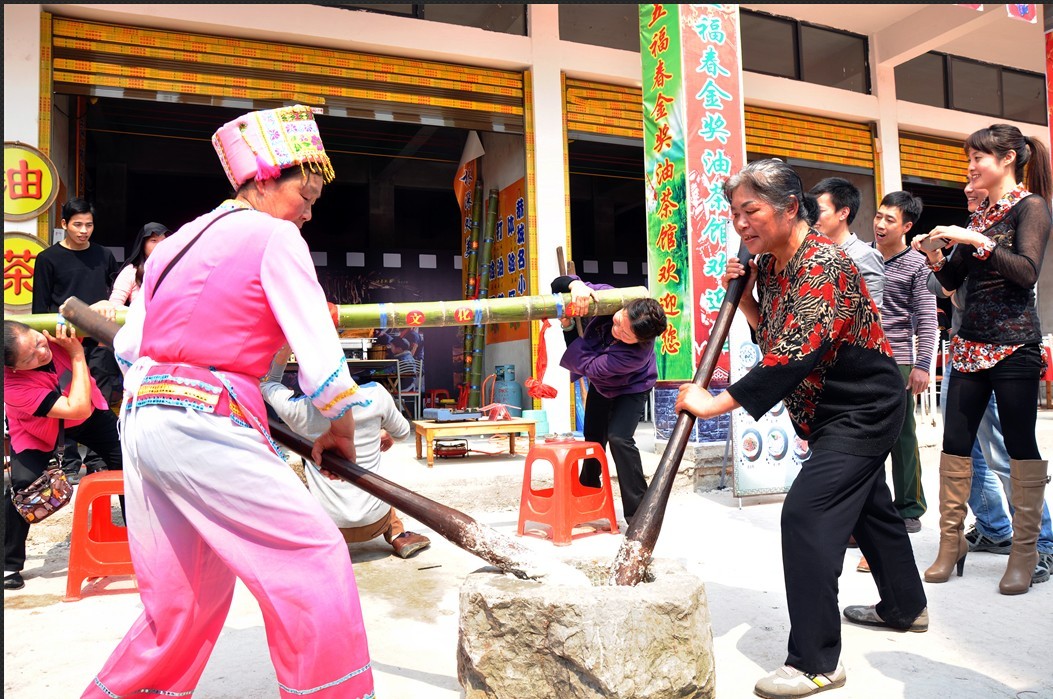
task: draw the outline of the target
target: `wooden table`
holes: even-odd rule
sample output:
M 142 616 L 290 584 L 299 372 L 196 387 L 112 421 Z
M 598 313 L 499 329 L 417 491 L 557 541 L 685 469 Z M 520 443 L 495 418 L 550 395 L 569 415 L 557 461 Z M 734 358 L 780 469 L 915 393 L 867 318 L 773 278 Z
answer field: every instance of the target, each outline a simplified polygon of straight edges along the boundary
M 536 433 L 536 421 L 528 419 L 512 419 L 510 420 L 479 420 L 473 421 L 439 422 L 432 420 L 413 421 L 416 443 L 416 458 L 423 459 L 422 439 L 426 444 L 427 467 L 432 467 L 434 463 L 434 438 L 487 434 L 509 434 L 510 455 L 515 455 L 515 434 L 527 431 L 530 448 L 534 445 Z

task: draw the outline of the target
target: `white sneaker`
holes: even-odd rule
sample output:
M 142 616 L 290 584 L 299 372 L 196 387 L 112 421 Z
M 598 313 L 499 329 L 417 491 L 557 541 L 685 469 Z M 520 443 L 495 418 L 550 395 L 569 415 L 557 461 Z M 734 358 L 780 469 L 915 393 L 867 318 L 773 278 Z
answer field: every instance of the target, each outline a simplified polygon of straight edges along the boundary
M 842 687 L 846 680 L 846 674 L 843 666 L 839 661 L 836 668 L 832 673 L 820 674 L 807 673 L 791 666 L 785 665 L 757 682 L 754 690 L 756 695 L 769 699 L 780 699 L 786 697 L 805 697 L 827 690 Z

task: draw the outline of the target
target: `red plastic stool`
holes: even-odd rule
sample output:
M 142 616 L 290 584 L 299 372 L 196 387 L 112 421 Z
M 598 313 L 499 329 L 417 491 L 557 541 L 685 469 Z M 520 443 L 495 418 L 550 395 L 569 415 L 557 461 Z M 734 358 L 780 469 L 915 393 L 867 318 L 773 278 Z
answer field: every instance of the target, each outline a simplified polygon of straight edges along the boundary
M 440 400 L 444 399 L 449 400 L 450 396 L 449 392 L 445 389 L 432 389 L 426 391 L 423 402 L 423 407 L 433 408 L 440 407 Z
M 618 529 L 605 450 L 597 442 L 569 441 L 537 443 L 527 452 L 517 533 L 523 536 L 527 520 L 551 526 L 551 539 L 555 545 L 570 545 L 574 526 L 604 518 L 610 522 L 610 533 L 617 533 Z M 598 459 L 601 467 L 601 486 L 597 488 L 582 485 L 579 480 L 579 462 L 590 458 Z M 532 487 L 532 469 L 535 461 L 546 461 L 553 467 L 553 487 L 536 490 Z
M 114 576 L 134 576 L 126 527 L 116 526 L 111 519 L 112 497 L 124 494 L 123 471 L 111 470 L 98 472 L 84 477 L 76 488 L 65 601 L 81 600 L 83 580 Z

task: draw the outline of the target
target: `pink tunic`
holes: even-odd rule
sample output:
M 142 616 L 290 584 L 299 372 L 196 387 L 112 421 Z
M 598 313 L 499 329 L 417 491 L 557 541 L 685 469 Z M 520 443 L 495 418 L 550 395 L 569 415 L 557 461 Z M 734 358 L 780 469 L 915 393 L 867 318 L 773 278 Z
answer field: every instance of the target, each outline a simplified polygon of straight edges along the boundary
M 240 579 L 260 602 L 282 699 L 309 695 L 314 699 L 367 699 L 375 696 L 366 637 L 349 553 L 340 532 L 276 451 L 269 437 L 259 384 L 277 350 L 288 340 L 299 362 L 301 384 L 319 411 L 332 420 L 350 409 L 355 390 L 306 245 L 294 225 L 255 211 L 237 210 L 219 219 L 225 206 L 190 223 L 158 245 L 148 260 L 142 288 L 114 342 L 119 364 L 126 369 L 122 429 L 130 547 L 144 611 L 82 696 L 86 699 L 136 695 L 190 696 L 225 623 L 236 579 Z M 159 275 L 194 236 L 213 220 L 217 220 L 173 267 L 158 288 Z
M 202 216 L 160 243 L 147 261 L 142 292 L 132 306 L 116 344 L 118 362 L 126 368 L 145 356 L 160 364 L 180 364 L 217 371 L 229 382 L 239 406 L 265 428 L 266 414 L 259 385 L 278 349 L 288 340 L 298 361 L 300 385 L 323 415 L 333 420 L 348 411 L 356 386 L 351 377 L 305 242 L 293 224 L 250 209 L 228 214 L 211 226 L 167 275 L 156 293 L 157 276 L 183 247 L 216 216 L 215 212 Z M 133 392 L 146 374 L 128 372 L 125 389 Z M 197 377 L 207 379 L 200 371 L 189 371 Z

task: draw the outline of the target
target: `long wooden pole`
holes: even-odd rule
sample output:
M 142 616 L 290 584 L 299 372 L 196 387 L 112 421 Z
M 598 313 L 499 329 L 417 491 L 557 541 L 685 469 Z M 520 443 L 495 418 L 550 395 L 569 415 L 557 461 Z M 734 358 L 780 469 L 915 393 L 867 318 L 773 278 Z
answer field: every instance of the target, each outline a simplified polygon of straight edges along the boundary
M 367 470 L 331 452 L 324 452 L 320 466 L 352 483 L 421 522 L 458 546 L 504 571 L 525 579 L 546 576 L 557 580 L 580 583 L 586 579 L 583 573 L 557 561 L 539 559 L 533 552 L 498 532 L 479 523 L 468 515 L 429 499 Z M 103 344 L 111 345 L 120 326 L 92 310 L 76 297 L 70 297 L 59 310 L 71 323 Z M 306 459 L 311 457 L 312 443 L 293 432 L 283 423 L 269 421 L 269 429 L 275 439 Z
M 395 328 L 469 326 L 563 318 L 567 304 L 571 299 L 571 294 L 543 295 L 477 300 L 462 300 L 413 303 L 338 305 L 338 323 L 340 328 Z M 585 316 L 612 315 L 630 300 L 649 297 L 648 288 L 640 286 L 596 291 Z M 39 331 L 52 330 L 62 317 L 79 327 L 73 319 L 65 316 L 61 313 L 32 314 L 8 317 Z M 123 324 L 127 311 L 119 308 L 116 315 L 118 325 Z
M 634 586 L 642 580 L 659 534 L 676 475 L 696 420 L 694 415 L 686 411 L 680 413 L 655 474 L 633 518 L 611 569 L 609 584 Z M 750 274 L 749 260 L 753 257 L 743 244 L 738 253 L 739 260 L 745 265 L 746 274 L 731 281 L 710 333 L 710 337 L 699 363 L 693 382 L 707 390 Z
M 331 452 L 324 452 L 320 467 L 344 479 L 414 518 L 459 547 L 504 571 L 523 579 L 557 575 L 562 580 L 583 581 L 584 574 L 559 562 L 539 559 L 535 553 L 513 540 L 492 529 L 481 524 L 471 516 L 425 497 L 365 469 Z M 312 443 L 295 433 L 287 426 L 272 420 L 269 424 L 271 434 L 277 441 L 305 458 L 311 458 Z

